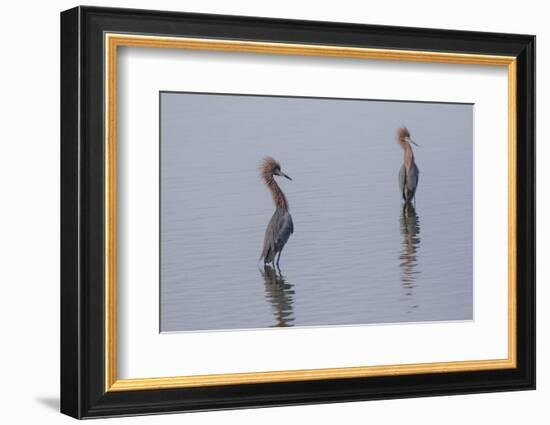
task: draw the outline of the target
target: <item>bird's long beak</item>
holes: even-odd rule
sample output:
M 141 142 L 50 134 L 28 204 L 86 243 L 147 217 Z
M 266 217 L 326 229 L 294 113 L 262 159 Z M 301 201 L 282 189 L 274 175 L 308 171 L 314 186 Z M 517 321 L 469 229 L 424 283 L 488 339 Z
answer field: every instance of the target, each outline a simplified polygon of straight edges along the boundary
M 407 138 L 406 140 L 416 146 L 419 147 L 419 145 L 412 140 L 413 139 Z
M 287 175 L 283 173 L 281 173 L 282 175 L 283 176 L 288 179 L 292 181 L 292 178 Z

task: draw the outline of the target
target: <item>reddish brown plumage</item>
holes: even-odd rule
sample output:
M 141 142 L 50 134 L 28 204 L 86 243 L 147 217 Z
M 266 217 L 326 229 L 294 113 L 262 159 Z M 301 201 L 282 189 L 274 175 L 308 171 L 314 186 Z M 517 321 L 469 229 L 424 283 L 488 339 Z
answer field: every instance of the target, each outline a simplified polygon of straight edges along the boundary
M 402 139 L 409 138 L 410 136 L 410 134 L 407 128 L 405 127 L 400 127 L 397 131 L 397 136 L 399 143 Z
M 286 198 L 282 191 L 275 180 L 273 176 L 276 175 L 281 175 L 281 169 L 280 165 L 274 158 L 270 157 L 265 157 L 260 166 L 260 173 L 262 178 L 269 190 L 272 195 L 273 200 L 277 208 L 281 208 L 288 211 L 288 203 Z
M 402 127 L 397 130 L 397 140 L 400 145 L 404 151 L 404 163 L 407 170 L 409 170 L 412 165 L 414 161 L 414 155 L 411 147 L 409 142 L 410 138 L 410 133 L 406 127 Z

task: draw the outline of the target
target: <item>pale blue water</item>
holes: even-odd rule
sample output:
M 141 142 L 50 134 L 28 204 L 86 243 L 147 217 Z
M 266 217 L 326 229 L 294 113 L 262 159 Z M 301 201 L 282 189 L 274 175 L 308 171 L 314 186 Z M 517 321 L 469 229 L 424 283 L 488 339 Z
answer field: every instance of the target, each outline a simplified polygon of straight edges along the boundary
M 473 105 L 244 96 L 161 93 L 161 331 L 175 331 L 258 328 L 278 326 L 308 326 L 460 320 L 473 319 Z M 266 154 L 275 157 L 293 181 L 278 180 L 287 197 L 295 228 L 281 256 L 281 274 L 260 272 L 257 265 L 265 230 L 275 207 L 258 174 L 258 165 Z M 396 178 L 404 156 L 395 139 L 395 130 L 404 123 L 420 147 L 414 148 L 420 176 L 415 209 L 403 210 Z

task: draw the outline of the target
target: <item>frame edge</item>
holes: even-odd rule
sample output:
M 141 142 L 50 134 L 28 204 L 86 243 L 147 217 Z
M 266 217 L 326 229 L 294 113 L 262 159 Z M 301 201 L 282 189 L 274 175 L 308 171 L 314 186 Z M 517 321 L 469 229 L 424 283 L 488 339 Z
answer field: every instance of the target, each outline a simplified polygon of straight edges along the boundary
M 61 306 L 60 319 L 60 412 L 75 418 L 82 418 L 82 382 L 80 373 L 82 353 L 80 342 L 80 291 L 79 260 L 80 253 L 79 238 L 79 176 L 80 172 L 79 161 L 80 127 L 79 117 L 80 112 L 80 7 L 60 12 L 60 68 L 61 72 L 60 91 L 60 161 L 61 165 L 60 174 L 61 210 L 60 259 L 61 266 L 60 299 Z
M 518 302 L 522 305 L 518 311 L 518 328 L 521 327 L 519 334 L 522 339 L 517 341 L 518 353 L 522 357 L 523 389 L 536 390 L 536 384 L 536 35 L 525 36 L 525 42 L 522 50 L 518 55 L 518 96 L 517 103 L 518 117 L 517 140 L 523 142 L 518 147 L 518 171 L 517 175 L 518 195 L 518 221 L 517 225 L 518 237 L 518 245 L 523 249 L 518 249 L 517 258 L 518 264 L 522 264 L 522 270 L 518 270 L 518 280 L 524 288 L 518 287 Z
M 259 393 L 246 399 L 244 390 L 227 391 L 228 401 L 207 404 L 200 397 L 211 398 L 214 394 L 199 389 L 191 393 L 180 393 L 175 390 L 137 392 L 133 391 L 107 392 L 99 391 L 95 381 L 104 379 L 103 374 L 96 374 L 99 362 L 89 360 L 96 355 L 92 351 L 93 341 L 88 341 L 89 337 L 95 338 L 95 322 L 86 323 L 96 306 L 87 304 L 83 290 L 96 291 L 89 279 L 87 267 L 80 269 L 80 260 L 86 266 L 90 255 L 84 226 L 90 217 L 81 215 L 86 204 L 81 198 L 83 187 L 88 194 L 88 173 L 93 172 L 95 164 L 87 164 L 83 138 L 93 141 L 84 123 L 93 124 L 84 117 L 88 107 L 96 108 L 92 89 L 88 91 L 80 72 L 95 71 L 83 51 L 88 49 L 88 36 L 93 40 L 95 33 L 106 28 L 100 23 L 92 22 L 86 26 L 86 19 L 91 15 L 109 14 L 130 16 L 136 10 L 88 7 L 84 6 L 61 13 L 61 120 L 61 222 L 61 307 L 61 412 L 76 418 L 83 418 L 176 412 L 326 403 L 343 401 L 475 393 L 535 389 L 535 221 L 535 193 L 534 76 L 535 37 L 531 36 L 499 34 L 509 42 L 515 37 L 514 54 L 521 62 L 517 83 L 524 77 L 522 92 L 517 98 L 518 114 L 521 110 L 523 130 L 517 129 L 518 143 L 523 143 L 517 165 L 518 193 L 524 192 L 518 200 L 518 231 L 523 233 L 522 240 L 527 246 L 517 254 L 518 263 L 525 268 L 518 276 L 524 286 L 518 305 L 518 319 L 522 321 L 517 343 L 520 365 L 511 373 L 497 373 L 495 377 L 480 375 L 477 387 L 460 388 L 455 381 L 441 385 L 435 377 L 431 383 L 432 388 L 419 388 L 415 382 L 405 393 L 395 390 L 374 394 L 346 392 L 332 398 L 326 395 L 285 398 Z M 190 14 L 165 12 L 166 17 L 190 18 Z M 92 99 L 91 107 L 85 103 L 85 92 Z M 476 34 L 461 30 L 460 34 L 471 37 Z M 294 384 L 279 384 L 282 388 L 291 389 Z M 253 22 L 262 18 L 246 17 L 247 21 Z M 145 15 L 157 11 L 140 11 Z M 297 24 L 305 21 L 286 21 Z M 450 34 L 445 29 L 440 34 Z M 521 200 L 527 204 L 522 208 Z M 325 394 L 331 392 L 326 387 Z

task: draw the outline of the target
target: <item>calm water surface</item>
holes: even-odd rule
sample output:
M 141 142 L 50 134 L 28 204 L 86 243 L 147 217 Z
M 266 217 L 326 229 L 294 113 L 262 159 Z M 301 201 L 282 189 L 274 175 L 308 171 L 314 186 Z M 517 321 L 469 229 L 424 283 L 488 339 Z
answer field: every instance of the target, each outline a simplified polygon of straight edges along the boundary
M 181 93 L 161 93 L 161 332 L 176 331 L 460 320 L 473 319 L 473 105 L 209 95 Z M 266 154 L 275 157 L 294 181 L 278 180 L 289 201 L 295 228 L 281 256 L 281 273 L 257 265 L 266 226 L 275 210 L 271 198 L 258 175 L 258 165 Z M 396 179 L 404 156 L 395 139 L 396 128 L 405 124 L 420 147 L 414 148 L 420 176 L 415 207 L 403 208 Z

